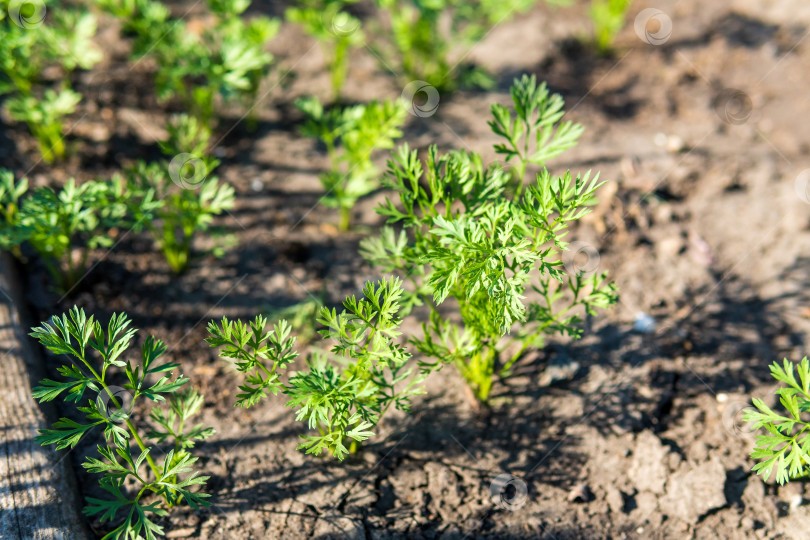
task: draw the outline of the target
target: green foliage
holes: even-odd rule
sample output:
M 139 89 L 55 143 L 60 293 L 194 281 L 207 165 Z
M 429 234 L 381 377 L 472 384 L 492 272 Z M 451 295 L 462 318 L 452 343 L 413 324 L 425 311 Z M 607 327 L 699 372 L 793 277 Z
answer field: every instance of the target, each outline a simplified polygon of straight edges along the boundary
M 782 367 L 775 361 L 770 368 L 772 376 L 784 385 L 775 391 L 787 415 L 776 413 L 760 399 L 753 398 L 753 403 L 757 410 L 747 408 L 743 419 L 752 424 L 753 429 L 764 428 L 768 433 L 757 435 L 756 446 L 750 456 L 759 462 L 752 468 L 766 480 L 774 473 L 779 484 L 810 476 L 810 399 L 810 362 L 806 357 L 796 366 L 785 358 Z
M 64 118 L 73 113 L 81 99 L 80 95 L 68 87 L 68 75 L 77 68 L 88 69 L 101 59 L 101 52 L 91 43 L 96 31 L 96 20 L 92 14 L 69 8 L 53 9 L 54 15 L 42 21 L 36 19 L 45 13 L 36 10 L 35 3 L 14 4 L 23 13 L 27 7 L 32 10 L 25 15 L 32 24 L 24 28 L 10 16 L 0 20 L 0 95 L 10 94 L 6 101 L 6 108 L 13 121 L 25 122 L 37 140 L 43 160 L 50 163 L 65 156 L 67 148 L 64 142 Z M 54 89 L 43 75 L 49 67 L 60 72 L 60 84 Z M 4 13 L 9 12 L 11 3 L 2 0 L 0 7 Z
M 489 0 L 377 0 L 387 24 L 378 31 L 378 36 L 384 43 L 378 53 L 387 69 L 392 69 L 406 82 L 417 80 L 425 81 L 442 93 L 453 91 L 459 84 L 487 88 L 493 84 L 492 79 L 483 71 L 475 69 L 459 69 L 459 63 L 463 61 L 473 45 L 481 40 L 496 25 L 504 22 L 515 15 L 528 11 L 538 0 L 519 0 L 512 2 Z M 552 0 L 547 3 L 560 4 L 569 2 Z
M 57 9 L 52 9 L 52 2 L 44 2 L 49 16 L 38 23 L 24 29 L 10 18 L 0 19 L 0 28 L 3 38 L 0 42 L 0 94 L 19 92 L 29 94 L 45 82 L 43 74 L 48 67 L 56 67 L 60 68 L 62 80 L 76 68 L 89 69 L 102 58 L 102 54 L 92 41 L 97 25 L 95 17 L 89 13 L 62 6 Z M 5 15 L 9 11 L 9 1 L 0 0 L 0 7 Z M 33 8 L 35 3 L 31 2 L 28 6 Z M 36 17 L 35 12 L 29 16 Z
M 341 213 L 339 225 L 341 230 L 347 230 L 350 224 L 350 212 L 359 199 L 379 188 L 378 171 L 372 160 L 373 154 L 376 150 L 393 148 L 394 140 L 402 136 L 401 127 L 404 123 L 407 112 L 402 102 L 374 102 L 350 107 L 325 109 L 315 97 L 296 100 L 296 105 L 306 115 L 302 131 L 307 136 L 319 139 L 326 147 L 330 161 L 330 170 L 321 175 L 320 179 L 327 193 L 321 200 L 326 206 L 339 208 Z
M 267 318 L 258 315 L 254 321 L 246 324 L 241 321 L 233 321 L 223 318 L 219 326 L 213 320 L 208 324 L 209 337 L 205 340 L 213 347 L 221 347 L 220 356 L 233 360 L 237 369 L 246 375 L 246 384 L 239 387 L 241 393 L 237 395 L 236 406 L 247 407 L 253 406 L 270 392 L 276 394 L 285 388 L 279 377 L 281 371 L 298 356 L 293 350 L 295 338 L 290 336 L 290 327 L 286 321 L 281 321 L 274 326 L 273 330 L 267 331 Z
M 356 451 L 358 444 L 372 436 L 372 430 L 391 407 L 408 412 L 411 398 L 422 393 L 423 374 L 415 374 L 405 366 L 410 354 L 398 343 L 400 300 L 404 292 L 398 278 L 391 279 L 365 283 L 363 298 L 350 297 L 343 302 L 343 311 L 325 308 L 321 309 L 319 322 L 325 326 L 320 334 L 334 342 L 331 352 L 336 359 L 316 351 L 308 357 L 306 370 L 293 373 L 286 384 L 281 382 L 278 374 L 298 356 L 293 350 L 294 338 L 289 337 L 291 327 L 283 320 L 270 331 L 266 330 L 267 320 L 259 315 L 251 324 L 223 320 L 219 325 L 212 321 L 209 325 L 209 345 L 221 348 L 220 355 L 235 361 L 236 368 L 246 374 L 246 384 L 240 388 L 237 405 L 251 407 L 270 391 L 274 393 L 281 391 L 289 397 L 287 405 L 298 409 L 296 420 L 306 422 L 310 430 L 317 430 L 317 434 L 304 436 L 299 448 L 318 456 L 325 450 L 342 461 L 348 453 Z
M 376 210 L 392 224 L 399 223 L 403 228 L 398 234 L 387 226 L 379 237 L 363 240 L 360 250 L 365 259 L 385 272 L 400 273 L 410 281 L 413 289 L 403 302 L 407 307 L 427 303 L 431 310 L 430 322 L 423 324 L 424 337 L 410 339 L 417 349 L 435 362 L 422 361 L 423 371 L 430 371 L 450 362 L 456 365 L 481 402 L 488 401 L 494 376 L 507 377 L 512 366 L 529 347 L 541 347 L 546 335 L 561 334 L 579 337 L 581 316 L 570 311 L 577 307 L 589 314 L 617 302 L 616 287 L 602 274 L 587 276 L 579 272 L 566 273 L 561 257 L 569 243 L 564 239 L 570 225 L 588 213 L 600 183 L 588 173 L 574 176 L 569 172 L 557 177 L 544 168 L 523 195 L 508 196 L 508 190 L 516 178 L 496 164 L 485 166 L 479 154 L 456 150 L 440 156 L 436 146 L 430 147 L 425 165 L 405 144 L 388 164 L 388 174 L 382 182 L 399 196 L 399 206 L 389 199 Z M 496 145 L 496 151 L 518 158 L 523 163 L 543 163 L 572 144 L 559 133 L 571 133 L 575 128 L 561 126 L 554 137 L 549 130 L 561 113 L 554 104 L 560 97 L 550 98 L 528 78 L 515 82 L 514 92 L 518 122 L 512 122 L 510 112 L 493 106 L 493 131 L 507 139 L 510 145 Z M 438 306 L 451 296 L 458 307 L 459 322 L 438 313 Z M 521 138 L 537 142 L 537 147 L 517 143 Z M 518 350 L 508 358 L 501 358 L 507 349 Z M 526 302 L 527 288 L 535 299 Z
M 17 222 L 20 205 L 20 200 L 24 194 L 28 191 L 28 179 L 24 178 L 17 182 L 12 172 L 5 169 L 0 169 L 0 213 L 6 226 L 12 226 Z M 3 247 L 8 247 L 8 245 L 3 245 Z
M 210 230 L 214 217 L 234 207 L 235 191 L 231 185 L 220 181 L 217 177 L 210 174 L 219 163 L 207 153 L 210 142 L 211 131 L 198 119 L 183 114 L 174 118 L 167 128 L 170 137 L 160 145 L 165 154 L 173 157 L 170 163 L 162 162 L 149 163 L 139 162 L 124 171 L 128 184 L 136 195 L 131 200 L 130 210 L 137 221 L 142 222 L 151 233 L 173 271 L 179 274 L 188 268 L 193 249 L 195 235 Z M 146 206 L 153 208 L 154 212 L 146 213 L 141 210 Z M 214 246 L 213 251 L 217 251 L 223 246 Z M 232 243 L 229 238 L 226 243 Z
M 39 149 L 43 159 L 46 163 L 50 163 L 65 156 L 67 148 L 64 139 L 64 118 L 73 113 L 81 99 L 79 94 L 69 89 L 64 89 L 58 92 L 51 89 L 46 89 L 42 98 L 37 98 L 30 94 L 22 94 L 11 97 L 6 102 L 6 107 L 12 119 L 19 122 L 25 122 L 37 140 Z
M 84 421 L 61 418 L 49 429 L 42 430 L 36 440 L 44 446 L 54 444 L 57 449 L 73 448 L 96 428 L 104 430 L 98 448 L 98 457 L 86 456 L 82 466 L 91 473 L 100 474 L 99 486 L 109 495 L 103 499 L 88 497 L 84 513 L 115 526 L 104 538 L 153 539 L 165 533 L 156 520 L 167 514 L 167 510 L 183 502 L 195 509 L 208 505 L 207 494 L 196 491 L 196 487 L 204 485 L 208 478 L 192 470 L 197 459 L 187 451 L 197 443 L 213 434 L 213 430 L 199 425 L 187 429 L 189 419 L 199 412 L 203 398 L 192 391 L 180 392 L 189 379 L 173 375 L 179 364 L 158 362 L 167 349 L 163 342 L 150 337 L 144 342 L 139 363 L 124 358 L 136 333 L 125 314 L 113 314 L 106 328 L 75 306 L 70 312 L 53 318 L 32 330 L 31 336 L 54 354 L 71 356 L 71 361 L 57 369 L 62 377 L 58 380 L 45 379 L 33 391 L 34 398 L 46 403 L 61 397 L 67 402 L 74 403 Z M 151 419 L 155 428 L 134 424 L 133 408 L 142 402 L 152 402 Z M 148 446 L 144 441 L 145 436 L 174 446 L 161 460 L 155 460 L 156 446 Z M 127 382 L 121 387 L 111 386 L 112 379 L 123 371 Z M 93 394 L 84 406 L 79 406 L 87 392 Z M 157 403 L 168 403 L 168 410 L 161 409 Z
M 159 143 L 160 147 L 165 154 L 170 156 L 185 152 L 198 156 L 206 156 L 208 153 L 211 135 L 211 131 L 208 126 L 204 124 L 194 117 L 186 114 L 172 116 L 166 126 L 168 135 L 168 139 Z
M 88 181 L 78 186 L 72 179 L 58 191 L 45 187 L 37 188 L 29 192 L 26 178 L 16 184 L 10 171 L 0 170 L 0 205 L 6 221 L 0 223 L 0 246 L 14 249 L 16 255 L 20 253 L 19 246 L 26 243 L 32 247 L 42 259 L 58 288 L 63 291 L 68 291 L 85 275 L 90 251 L 99 247 L 110 247 L 114 240 L 109 231 L 131 226 L 127 211 L 132 195 L 120 181 Z M 148 201 L 141 201 L 140 207 L 148 206 Z
M 513 102 L 513 109 L 494 103 L 491 108 L 493 119 L 487 123 L 495 134 L 505 139 L 507 142 L 495 145 L 495 152 L 505 156 L 505 162 L 516 161 L 514 175 L 517 180 L 517 195 L 521 191 L 526 169 L 528 164 L 544 166 L 548 160 L 558 156 L 567 149 L 575 146 L 584 129 L 581 125 L 569 121 L 560 122 L 565 113 L 563 109 L 565 103 L 559 94 L 550 94 L 545 83 L 537 84 L 535 76 L 523 75 L 521 79 L 515 81 L 510 91 Z
M 339 459 L 373 434 L 371 430 L 392 405 L 398 410 L 409 411 L 411 398 L 422 393 L 421 386 L 425 375 L 415 374 L 405 364 L 411 356 L 399 342 L 401 320 L 399 316 L 400 302 L 403 292 L 401 279 L 392 278 L 375 283 L 367 281 L 363 290 L 363 298 L 348 297 L 344 302 L 342 311 L 323 309 L 319 321 L 327 328 L 321 331 L 322 336 L 336 341 L 331 351 L 346 363 L 341 367 L 327 361 L 325 356 L 314 355 L 309 361 L 309 370 L 291 377 L 288 392 L 291 398 L 288 406 L 299 408 L 296 418 L 300 421 L 306 420 L 310 428 L 317 428 L 320 434 L 306 437 L 299 447 L 318 456 L 325 448 Z
M 152 0 L 132 0 L 122 5 L 112 2 L 95 0 L 111 13 L 124 19 L 124 31 L 134 35 L 133 53 L 136 57 L 149 56 L 154 58 L 158 66 L 156 85 L 158 96 L 164 100 L 179 96 L 191 114 L 207 126 L 215 119 L 216 97 L 220 96 L 225 102 L 240 101 L 250 109 L 255 103 L 262 78 L 268 73 L 273 57 L 264 50 L 266 45 L 278 32 L 279 20 L 258 16 L 245 21 L 241 16 L 251 3 L 245 0 L 208 0 L 211 19 L 197 19 L 192 23 L 183 18 L 173 18 L 165 5 Z
M 616 37 L 623 27 L 625 23 L 626 14 L 633 0 L 592 0 L 590 6 L 589 13 L 593 26 L 593 39 L 594 45 L 600 54 L 607 54 L 611 52 Z
M 323 294 L 319 297 L 311 296 L 303 301 L 286 307 L 267 310 L 268 320 L 274 324 L 283 320 L 289 322 L 292 331 L 296 333 L 298 342 L 306 344 L 320 337 L 317 332 L 317 324 L 318 316 L 324 304 L 324 299 Z
M 300 25 L 306 33 L 322 44 L 323 51 L 327 58 L 333 99 L 338 101 L 348 73 L 349 59 L 350 52 L 364 45 L 365 40 L 360 21 L 345 10 L 347 4 L 352 3 L 357 0 L 301 0 L 296 7 L 287 8 L 286 18 L 290 21 Z
M 234 188 L 226 183 L 221 183 L 216 176 L 203 176 L 197 184 L 183 187 L 174 182 L 170 176 L 169 167 L 166 163 L 149 163 L 140 162 L 125 171 L 128 185 L 133 186 L 133 192 L 139 195 L 132 199 L 131 209 L 135 210 L 151 200 L 156 204 L 153 219 L 143 219 L 144 226 L 149 230 L 173 271 L 178 274 L 184 272 L 190 263 L 196 235 L 210 230 L 214 216 L 232 208 L 234 204 Z M 195 166 L 206 167 L 201 159 Z
M 185 114 L 172 116 L 166 126 L 169 139 L 158 143 L 165 156 L 173 157 L 182 154 L 189 154 L 195 158 L 203 161 L 204 166 L 199 172 L 205 175 L 211 172 L 218 166 L 219 162 L 210 155 L 210 146 L 212 133 L 208 125 L 203 123 L 195 117 Z M 180 175 L 184 178 L 193 178 L 197 171 L 187 170 L 179 170 Z

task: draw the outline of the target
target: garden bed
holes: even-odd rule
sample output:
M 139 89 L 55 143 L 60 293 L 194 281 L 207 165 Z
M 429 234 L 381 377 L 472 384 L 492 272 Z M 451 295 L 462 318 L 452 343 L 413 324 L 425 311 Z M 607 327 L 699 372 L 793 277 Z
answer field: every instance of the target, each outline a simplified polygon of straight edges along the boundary
M 271 44 L 279 63 L 260 103 L 256 132 L 246 130 L 238 111 L 225 115 L 218 133 L 219 176 L 236 187 L 236 207 L 216 223 L 239 240 L 223 257 L 194 261 L 186 274 L 176 278 L 145 236 L 127 235 L 114 251 L 97 250 L 92 270 L 68 298 L 47 292 L 48 273 L 34 262 L 23 275 L 35 323 L 78 304 L 104 321 L 114 312 L 128 312 L 143 337 L 152 334 L 168 343 L 168 355 L 206 398 L 201 420 L 217 433 L 198 448 L 212 506 L 198 511 L 180 509 L 164 520 L 169 536 L 220 539 L 285 538 L 805 538 L 810 515 L 805 484 L 775 485 L 751 474 L 753 438 L 737 414 L 751 398 L 772 393 L 768 364 L 785 357 L 798 361 L 806 352 L 810 315 L 808 299 L 808 205 L 793 188 L 798 173 L 810 167 L 810 103 L 805 92 L 810 82 L 810 10 L 798 0 L 773 7 L 767 1 L 639 2 L 630 15 L 652 5 L 670 13 L 674 30 L 670 41 L 654 47 L 638 39 L 630 23 L 620 36 L 615 58 L 597 57 L 570 38 L 588 29 L 582 9 L 540 10 L 494 28 L 469 56 L 494 74 L 498 85 L 490 92 L 457 92 L 441 101 L 435 116 L 410 118 L 403 137 L 414 147 L 469 148 L 490 156 L 494 137 L 486 125 L 490 102 L 506 103 L 513 77 L 531 72 L 565 97 L 569 117 L 587 128 L 579 145 L 548 165 L 553 171 L 594 169 L 608 180 L 596 209 L 572 234 L 598 247 L 601 267 L 616 280 L 622 298 L 617 308 L 589 321 L 582 341 L 557 340 L 523 358 L 508 386 L 496 385 L 491 410 L 473 406 L 457 373 L 448 367 L 430 377 L 426 395 L 415 400 L 412 415 L 388 415 L 360 453 L 341 461 L 303 455 L 295 449 L 304 430 L 277 395 L 248 410 L 232 406 L 240 376 L 205 343 L 207 321 L 225 316 L 243 319 L 321 295 L 333 306 L 377 274 L 356 255 L 359 240 L 382 223 L 373 210 L 382 194 L 364 199 L 353 211 L 356 228 L 347 234 L 336 230 L 336 213 L 318 204 L 323 191 L 316 176 L 329 165 L 321 148 L 298 132 L 301 116 L 292 105 L 295 98 L 327 87 L 320 50 L 296 28 L 286 24 Z M 76 117 L 77 154 L 67 163 L 52 167 L 36 163 L 35 144 L 22 125 L 3 125 L 0 153 L 3 165 L 28 175 L 33 185 L 111 176 L 123 162 L 156 156 L 166 113 L 152 92 L 148 63 L 131 68 L 112 25 L 99 34 L 107 57 L 74 85 L 87 97 Z M 365 52 L 352 66 L 345 92 L 348 102 L 398 97 L 402 90 Z M 520 478 L 528 490 L 525 502 L 512 508 L 491 499 L 492 481 L 504 473 Z M 95 478 L 77 466 L 96 441 L 86 441 L 71 452 L 82 495 L 99 496 Z M 253 10 L 279 15 L 276 4 L 255 2 Z M 730 100 L 729 88 L 745 93 L 742 101 Z

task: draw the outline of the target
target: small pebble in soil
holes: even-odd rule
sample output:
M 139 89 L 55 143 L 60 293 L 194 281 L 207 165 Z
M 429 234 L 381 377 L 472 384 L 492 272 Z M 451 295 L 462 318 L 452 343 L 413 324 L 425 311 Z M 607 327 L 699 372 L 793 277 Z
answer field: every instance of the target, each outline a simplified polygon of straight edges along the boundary
M 573 379 L 581 366 L 578 362 L 571 359 L 566 354 L 557 354 L 554 358 L 543 371 L 540 376 L 538 381 L 541 386 L 549 386 L 557 382 Z
M 668 135 L 662 132 L 659 132 L 654 136 L 653 141 L 655 145 L 664 148 L 671 153 L 678 153 L 684 150 L 686 146 L 683 138 L 677 135 Z
M 175 529 L 165 534 L 166 538 L 172 539 L 187 538 L 192 536 L 196 532 L 196 528 L 183 528 L 179 529 Z
M 214 148 L 213 153 L 216 158 L 220 159 L 226 156 L 226 150 L 223 146 L 218 146 Z
M 646 334 L 651 334 L 655 332 L 656 328 L 656 323 L 654 318 L 648 314 L 644 312 L 638 312 L 635 318 L 634 325 L 634 330 Z
M 592 493 L 589 488 L 586 484 L 579 484 L 570 490 L 567 498 L 569 502 L 587 502 L 591 501 L 593 497 Z
M 625 178 L 635 178 L 639 174 L 640 161 L 638 157 L 634 156 L 626 156 L 621 159 L 620 165 L 621 171 Z
M 264 185 L 260 178 L 256 178 L 252 180 L 251 185 L 251 189 L 255 192 L 262 192 Z
M 724 403 L 728 401 L 728 395 L 725 393 L 718 393 L 716 396 L 716 400 L 720 403 Z
M 668 152 L 673 153 L 678 153 L 684 150 L 685 146 L 684 140 L 680 137 L 676 135 L 672 135 L 667 138 L 666 144 L 666 148 Z

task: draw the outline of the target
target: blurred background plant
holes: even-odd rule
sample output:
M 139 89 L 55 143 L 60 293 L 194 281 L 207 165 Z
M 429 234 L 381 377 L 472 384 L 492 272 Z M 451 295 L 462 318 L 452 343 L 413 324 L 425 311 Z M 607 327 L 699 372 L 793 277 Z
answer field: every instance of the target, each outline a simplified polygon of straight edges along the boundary
M 329 171 L 319 176 L 326 193 L 320 201 L 327 206 L 338 208 L 340 212 L 339 229 L 343 231 L 348 230 L 351 222 L 351 212 L 359 199 L 381 187 L 378 177 L 378 170 L 372 159 L 375 151 L 393 148 L 395 139 L 402 136 L 401 128 L 406 118 L 406 107 L 401 101 L 372 102 L 343 108 L 338 106 L 326 109 L 315 97 L 297 99 L 296 105 L 306 116 L 301 132 L 306 136 L 316 138 L 325 145 L 330 163 Z
M 96 0 L 97 4 L 110 13 L 122 19 L 124 32 L 134 37 L 133 56 L 139 58 L 146 56 L 154 58 L 157 66 L 155 80 L 158 97 L 164 101 L 177 97 L 188 111 L 204 125 L 213 128 L 217 118 L 215 114 L 218 96 L 226 103 L 237 101 L 247 110 L 246 116 L 249 125 L 256 125 L 255 106 L 262 79 L 267 75 L 274 57 L 265 50 L 267 44 L 276 34 L 280 25 L 280 20 L 262 16 L 245 19 L 240 15 L 251 5 L 251 0 L 208 0 L 210 17 L 189 22 L 182 18 L 172 17 L 169 8 L 162 3 L 151 0 L 131 0 L 122 4 L 113 0 Z
M 366 44 L 361 21 L 346 10 L 347 5 L 356 2 L 356 0 L 345 1 L 341 0 L 304 0 L 297 2 L 298 6 L 288 8 L 285 15 L 288 20 L 301 26 L 306 33 L 321 43 L 323 52 L 327 59 L 333 101 L 339 102 L 349 69 L 349 62 L 352 52 Z
M 89 69 L 102 59 L 102 54 L 92 41 L 97 29 L 96 18 L 86 10 L 62 5 L 46 17 L 54 2 L 13 0 L 0 0 L 0 96 L 6 95 L 5 106 L 12 120 L 25 123 L 37 141 L 42 159 L 47 163 L 64 158 L 68 150 L 65 138 L 64 122 L 66 117 L 74 113 L 83 96 L 71 89 L 70 77 L 75 69 Z
M 472 46 L 479 41 L 496 25 L 527 11 L 537 4 L 539 0 L 519 0 L 511 2 L 491 0 L 376 0 L 380 9 L 382 22 L 375 29 L 375 42 L 372 46 L 385 69 L 394 72 L 403 84 L 416 80 L 427 82 L 441 93 L 449 93 L 459 87 L 491 88 L 495 81 L 484 70 L 465 61 Z M 549 5 L 568 5 L 571 0 L 545 0 Z
M 618 34 L 625 25 L 627 12 L 632 4 L 632 0 L 592 0 L 588 11 L 593 27 L 593 34 L 592 43 L 599 54 L 604 55 L 609 55 L 613 50 L 613 45 Z
M 0 206 L 6 219 L 0 222 L 0 245 L 23 257 L 22 245 L 29 245 L 39 256 L 50 274 L 56 288 L 61 292 L 69 292 L 86 273 L 90 252 L 99 247 L 107 248 L 113 245 L 116 231 L 139 226 L 131 220 L 128 208 L 133 196 L 120 179 L 111 181 L 99 180 L 77 184 L 72 178 L 61 189 L 55 190 L 48 187 L 39 187 L 29 191 L 27 179 L 15 181 L 12 172 L 0 169 Z M 147 199 L 139 202 L 139 211 L 149 211 L 151 203 Z
M 195 236 L 202 232 L 210 232 L 213 217 L 233 208 L 235 197 L 234 188 L 211 174 L 220 163 L 208 154 L 211 133 L 203 122 L 188 115 L 179 115 L 170 120 L 167 129 L 170 137 L 160 145 L 165 154 L 172 157 L 171 162 L 139 162 L 125 170 L 126 180 L 134 195 L 130 200 L 130 210 L 133 214 L 143 208 L 146 202 L 154 202 L 153 214 L 137 216 L 150 232 L 173 272 L 180 274 L 187 270 L 193 252 Z M 220 244 L 210 249 L 217 255 L 236 242 L 232 237 L 222 237 Z

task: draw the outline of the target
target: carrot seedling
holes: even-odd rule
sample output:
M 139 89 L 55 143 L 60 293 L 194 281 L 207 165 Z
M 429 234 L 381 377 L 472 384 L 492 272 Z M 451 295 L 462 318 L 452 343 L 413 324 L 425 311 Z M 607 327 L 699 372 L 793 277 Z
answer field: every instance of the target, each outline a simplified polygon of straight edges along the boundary
M 319 177 L 326 192 L 321 200 L 326 206 L 338 208 L 340 213 L 339 230 L 347 230 L 351 222 L 351 212 L 359 199 L 380 188 L 377 169 L 372 158 L 375 151 L 392 148 L 396 139 L 402 136 L 401 128 L 405 121 L 407 110 L 401 101 L 376 102 L 344 108 L 326 108 L 315 98 L 298 99 L 296 105 L 306 115 L 302 130 L 305 135 L 318 139 L 325 145 L 330 161 L 330 170 Z
M 266 318 L 259 316 L 249 323 L 224 319 L 219 323 L 209 323 L 207 343 L 220 349 L 220 356 L 232 360 L 239 371 L 245 374 L 245 384 L 241 386 L 236 405 L 250 408 L 269 393 L 284 393 L 288 398 L 287 406 L 297 409 L 296 419 L 305 423 L 314 434 L 303 435 L 299 448 L 317 456 L 325 451 L 341 460 L 358 449 L 359 445 L 373 435 L 373 429 L 391 408 L 408 411 L 412 397 L 423 393 L 422 386 L 425 376 L 405 366 L 411 355 L 398 341 L 400 334 L 400 301 L 404 291 L 398 277 L 365 283 L 362 298 L 349 297 L 343 302 L 343 311 L 323 307 L 318 321 L 325 327 L 321 332 L 323 337 L 334 342 L 330 354 L 313 351 L 306 360 L 306 369 L 290 374 L 287 382 L 282 381 L 281 375 L 298 355 L 294 350 L 295 338 L 290 336 L 290 326 L 283 320 L 268 331 Z
M 770 368 L 773 378 L 784 385 L 776 391 L 785 413 L 779 413 L 771 409 L 761 399 L 753 398 L 753 403 L 756 409 L 750 408 L 746 410 L 743 419 L 751 424 L 753 429 L 764 428 L 767 433 L 756 435 L 756 446 L 750 456 L 759 462 L 752 469 L 767 481 L 771 475 L 775 475 L 776 481 L 780 484 L 799 479 L 806 479 L 810 474 L 810 361 L 805 357 L 797 366 L 785 359 L 782 367 L 775 361 Z
M 105 498 L 88 497 L 84 513 L 114 527 L 104 538 L 153 540 L 165 533 L 158 521 L 174 506 L 184 503 L 195 509 L 209 505 L 206 494 L 197 490 L 209 479 L 192 469 L 198 459 L 189 452 L 195 445 L 213 434 L 213 429 L 189 421 L 201 408 L 203 398 L 192 391 L 181 391 L 189 379 L 174 374 L 179 364 L 158 362 L 167 349 L 162 341 L 149 337 L 144 342 L 138 362 L 125 358 L 136 332 L 126 314 L 113 314 L 106 328 L 83 310 L 75 307 L 68 313 L 54 317 L 32 330 L 31 336 L 55 355 L 68 355 L 70 362 L 58 368 L 59 380 L 45 379 L 33 391 L 34 398 L 44 403 L 60 398 L 75 405 L 83 420 L 62 417 L 51 428 L 42 430 L 36 439 L 42 446 L 55 445 L 57 449 L 73 448 L 85 437 L 99 437 L 98 457 L 86 456 L 82 465 L 90 473 L 100 474 L 99 486 L 106 494 Z M 141 403 L 151 403 L 150 422 L 138 422 L 132 412 Z M 168 451 L 161 460 L 156 457 L 160 444 L 168 444 Z M 147 443 L 148 438 L 156 442 L 152 445 Z
M 388 198 L 377 210 L 391 224 L 401 225 L 399 232 L 387 226 L 380 236 L 361 242 L 362 257 L 382 271 L 403 275 L 412 284 L 404 302 L 408 307 L 427 303 L 431 311 L 422 336 L 410 340 L 425 358 L 420 365 L 427 372 L 454 363 L 480 402 L 488 402 L 495 379 L 509 377 L 512 367 L 528 349 L 542 346 L 547 335 L 580 336 L 581 311 L 590 314 L 617 301 L 616 289 L 603 273 L 567 272 L 562 259 L 570 226 L 587 214 L 601 183 L 591 173 L 554 175 L 544 168 L 524 190 L 523 177 L 527 164 L 542 164 L 574 144 L 582 128 L 576 124 L 560 123 L 562 102 L 560 96 L 549 96 L 544 86 L 538 87 L 534 78 L 524 77 L 513 84 L 514 111 L 493 105 L 492 130 L 507 141 L 494 149 L 517 163 L 510 171 L 497 164 L 485 165 L 480 155 L 466 151 L 453 151 L 443 154 L 431 145 L 424 163 L 404 144 L 389 163 L 384 185 L 395 193 L 396 199 Z M 455 316 L 439 313 L 439 305 L 449 298 L 454 298 Z M 534 299 L 526 301 L 530 291 Z

